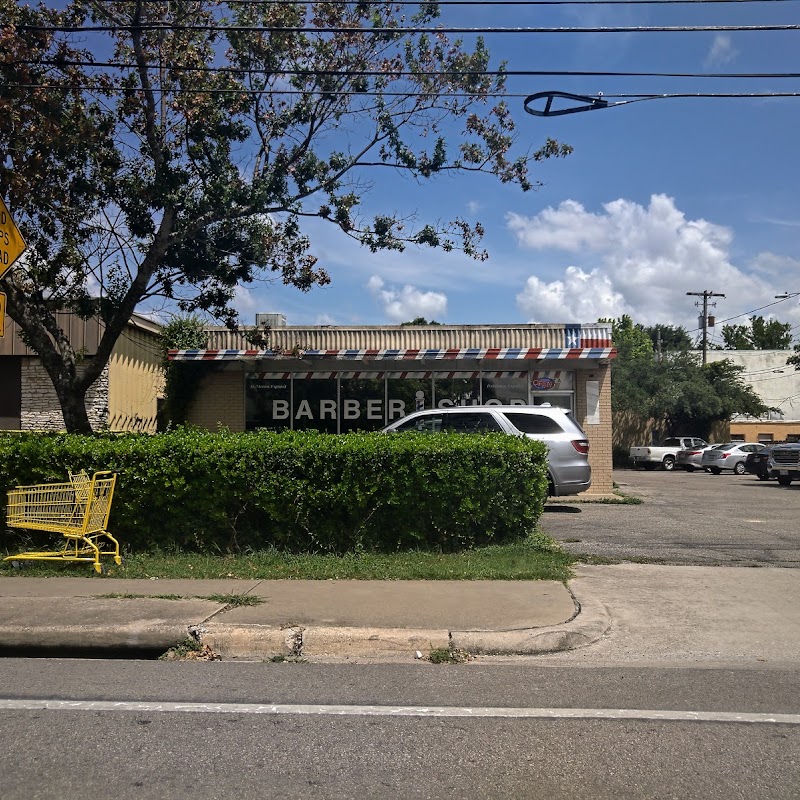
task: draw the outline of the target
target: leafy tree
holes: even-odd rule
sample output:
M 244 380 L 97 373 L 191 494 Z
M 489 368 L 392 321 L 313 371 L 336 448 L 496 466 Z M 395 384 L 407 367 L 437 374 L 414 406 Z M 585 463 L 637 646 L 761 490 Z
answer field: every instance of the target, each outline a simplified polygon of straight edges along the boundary
M 429 321 L 423 317 L 418 317 L 406 322 L 401 323 L 401 326 L 421 326 L 428 325 L 437 326 L 442 324 L 434 320 Z
M 514 153 L 515 131 L 508 105 L 488 101 L 504 92 L 504 76 L 486 75 L 490 57 L 481 38 L 470 51 L 441 32 L 405 32 L 403 5 L 383 3 L 256 3 L 180 0 L 166 3 L 137 0 L 91 0 L 27 7 L 13 0 L 0 0 L 0 187 L 30 247 L 25 259 L 0 282 L 8 297 L 7 309 L 52 378 L 68 430 L 89 432 L 84 395 L 102 371 L 133 310 L 158 299 L 187 313 L 204 310 L 234 327 L 237 318 L 230 304 L 237 284 L 274 277 L 303 291 L 330 278 L 312 252 L 306 224 L 310 219 L 329 224 L 372 251 L 401 250 L 410 245 L 462 251 L 483 260 L 481 223 L 421 221 L 391 211 L 368 218 L 359 211 L 376 175 L 402 174 L 420 181 L 444 174 L 487 173 L 528 191 L 534 184 L 528 172 L 533 162 L 569 153 L 571 149 L 548 138 L 539 150 Z M 101 319 L 104 331 L 95 356 L 82 362 L 55 316 L 59 310 Z M 415 29 L 433 26 L 439 12 L 434 2 L 409 19 Z
M 789 349 L 792 341 L 791 323 L 782 323 L 776 320 L 765 320 L 763 316 L 750 316 L 750 325 L 724 325 L 722 329 L 724 349 L 758 350 L 775 349 Z
M 660 324 L 658 325 L 646 327 L 645 330 L 649 336 L 656 350 L 660 339 L 661 352 L 668 350 L 672 351 L 677 350 L 681 350 L 685 351 L 691 349 L 693 342 L 686 329 L 681 326 L 664 325 Z
M 187 421 L 189 407 L 196 393 L 200 381 L 204 373 L 199 364 L 191 362 L 173 361 L 168 360 L 168 350 L 202 349 L 206 346 L 207 336 L 203 319 L 194 315 L 178 315 L 163 327 L 160 336 L 160 344 L 162 352 L 162 362 L 165 378 L 164 403 L 159 413 L 159 428 L 183 424 Z
M 739 413 L 757 416 L 769 410 L 750 386 L 741 379 L 742 368 L 727 360 L 701 365 L 697 354 L 681 347 L 673 350 L 664 349 L 660 360 L 656 359 L 651 338 L 647 329 L 624 316 L 612 323 L 612 338 L 619 354 L 612 364 L 612 409 L 617 412 L 629 412 L 643 419 L 653 419 L 662 424 L 669 435 L 692 434 L 707 437 L 713 423 Z M 680 345 L 683 339 L 679 335 L 673 340 Z

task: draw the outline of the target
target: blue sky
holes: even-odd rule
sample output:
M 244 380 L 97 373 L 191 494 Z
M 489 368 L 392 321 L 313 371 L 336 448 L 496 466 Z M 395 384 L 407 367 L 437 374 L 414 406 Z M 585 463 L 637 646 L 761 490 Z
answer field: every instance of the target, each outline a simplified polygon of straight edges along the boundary
M 712 310 L 718 322 L 711 341 L 721 341 L 722 321 L 743 323 L 751 310 L 793 324 L 800 339 L 800 297 L 776 303 L 775 294 L 800 291 L 800 168 L 797 147 L 800 99 L 663 99 L 550 119 L 525 114 L 521 97 L 511 100 L 521 148 L 538 148 L 548 136 L 573 145 L 573 155 L 536 166 L 532 175 L 544 185 L 528 194 L 485 176 L 447 177 L 423 184 L 398 176 L 379 176 L 365 202 L 363 212 L 417 213 L 422 220 L 461 216 L 484 223 L 490 259 L 484 263 L 427 249 L 374 255 L 324 225 L 310 228 L 315 253 L 331 274 L 332 284 L 304 294 L 276 283 L 252 285 L 239 291 L 236 303 L 243 322 L 252 323 L 256 312 L 284 312 L 289 324 L 391 324 L 422 316 L 453 324 L 589 322 L 628 313 L 636 322 L 676 324 L 697 329 L 697 298 L 685 294 L 706 290 L 725 294 Z M 485 37 L 496 66 L 502 58 L 510 70 L 574 70 L 652 72 L 799 72 L 796 55 L 799 32 L 743 32 L 490 34 Z M 647 6 L 520 6 L 443 7 L 443 22 L 467 26 L 759 25 L 796 22 L 794 3 L 755 3 Z M 610 96 L 627 93 L 800 91 L 800 80 L 556 77 L 510 78 L 510 93 L 556 90 Z

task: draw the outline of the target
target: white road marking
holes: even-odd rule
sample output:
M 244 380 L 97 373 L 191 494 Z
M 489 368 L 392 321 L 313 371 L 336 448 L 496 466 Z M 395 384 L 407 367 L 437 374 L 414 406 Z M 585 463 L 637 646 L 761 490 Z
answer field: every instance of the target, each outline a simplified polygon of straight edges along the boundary
M 218 703 L 188 703 L 172 702 L 33 699 L 0 699 L 0 711 L 25 710 L 78 711 L 111 711 L 149 713 L 215 713 L 275 715 L 421 717 L 445 718 L 450 717 L 541 719 L 588 719 L 618 721 L 633 720 L 656 721 L 800 725 L 800 714 L 623 709 L 494 707 L 345 705 Z

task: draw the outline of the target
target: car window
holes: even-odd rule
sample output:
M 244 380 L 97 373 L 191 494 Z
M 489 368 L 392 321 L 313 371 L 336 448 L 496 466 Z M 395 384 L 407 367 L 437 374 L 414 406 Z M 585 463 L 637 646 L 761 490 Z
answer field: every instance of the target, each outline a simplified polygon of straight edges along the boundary
M 490 413 L 480 412 L 449 413 L 443 417 L 445 430 L 461 433 L 467 433 L 502 432 L 502 428 L 496 420 Z
M 526 413 L 504 412 L 507 419 L 520 431 L 527 434 L 540 434 L 563 433 L 563 430 L 556 420 L 546 415 L 531 413 Z
M 736 446 L 737 445 L 730 443 L 732 444 L 724 444 L 720 445 L 715 448 L 716 449 L 724 451 L 729 451 L 735 448 Z
M 429 415 L 406 420 L 395 428 L 394 431 L 401 432 L 413 431 L 427 433 L 433 433 L 440 432 L 443 427 L 442 419 L 443 415 Z

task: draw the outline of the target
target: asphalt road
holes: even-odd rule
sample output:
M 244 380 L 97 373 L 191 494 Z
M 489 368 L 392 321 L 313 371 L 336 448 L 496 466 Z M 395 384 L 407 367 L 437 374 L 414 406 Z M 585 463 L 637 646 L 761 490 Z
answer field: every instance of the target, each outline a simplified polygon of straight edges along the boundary
M 800 795 L 800 672 L 790 669 L 607 669 L 498 664 L 432 665 L 353 665 L 42 661 L 4 660 L 0 734 L 0 773 L 3 800 L 101 798 L 212 798 L 316 797 L 333 798 L 540 798 L 550 800 L 635 800 L 678 798 L 682 800 L 792 800 Z M 35 699 L 73 701 L 73 706 L 38 707 Z M 792 717 L 775 722 L 777 711 Z
M 570 552 L 604 558 L 679 565 L 764 566 L 800 567 L 800 483 L 781 488 L 776 481 L 762 482 L 753 476 L 713 475 L 704 472 L 619 470 L 614 472 L 614 482 L 622 493 L 642 499 L 641 505 L 622 505 L 561 502 L 547 505 L 541 526 Z

